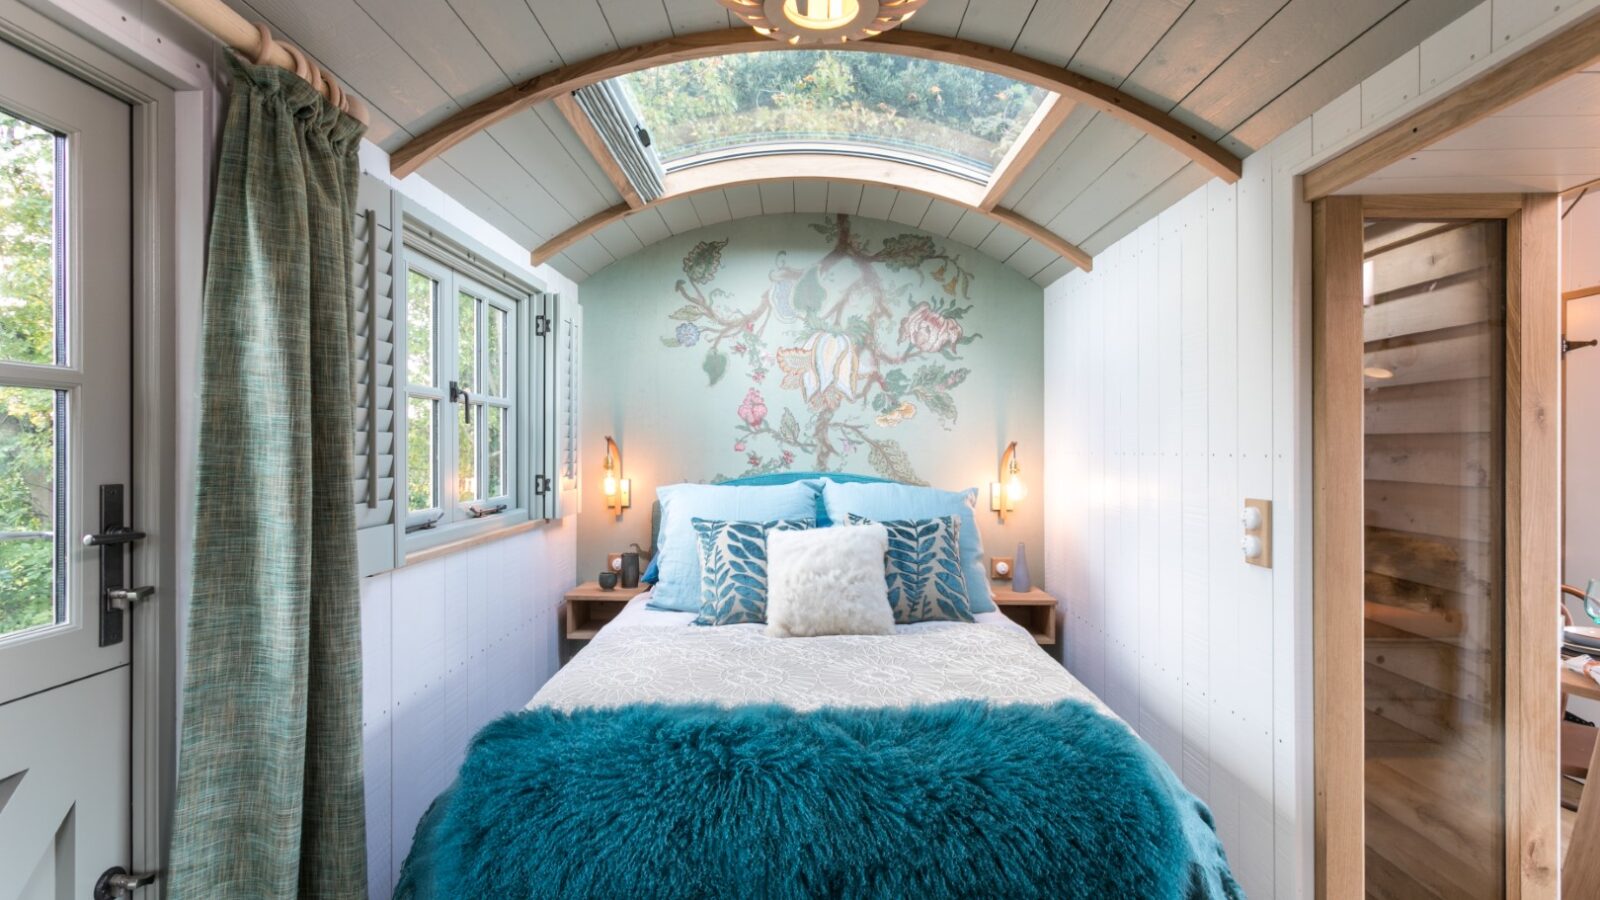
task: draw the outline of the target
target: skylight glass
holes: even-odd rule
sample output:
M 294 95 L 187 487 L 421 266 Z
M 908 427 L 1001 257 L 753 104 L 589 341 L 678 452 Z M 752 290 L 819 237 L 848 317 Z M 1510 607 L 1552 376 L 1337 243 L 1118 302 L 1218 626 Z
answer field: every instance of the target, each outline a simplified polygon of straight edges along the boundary
M 661 160 L 668 171 L 732 156 L 799 150 L 881 155 L 986 181 L 1050 93 L 1044 89 L 973 68 L 893 54 L 862 51 L 798 50 L 734 54 L 660 66 L 624 76 Z

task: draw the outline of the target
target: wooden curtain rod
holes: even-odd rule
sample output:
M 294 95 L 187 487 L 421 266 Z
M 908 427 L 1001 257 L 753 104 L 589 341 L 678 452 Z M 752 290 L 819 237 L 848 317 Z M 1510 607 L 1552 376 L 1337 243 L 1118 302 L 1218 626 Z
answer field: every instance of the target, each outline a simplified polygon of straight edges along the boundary
M 273 39 L 265 27 L 249 22 L 219 0 L 165 0 L 168 4 L 227 46 L 259 64 L 271 64 L 295 73 L 312 85 L 332 103 L 364 125 L 370 125 L 370 114 L 364 103 L 354 95 L 346 91 L 313 60 L 293 46 Z

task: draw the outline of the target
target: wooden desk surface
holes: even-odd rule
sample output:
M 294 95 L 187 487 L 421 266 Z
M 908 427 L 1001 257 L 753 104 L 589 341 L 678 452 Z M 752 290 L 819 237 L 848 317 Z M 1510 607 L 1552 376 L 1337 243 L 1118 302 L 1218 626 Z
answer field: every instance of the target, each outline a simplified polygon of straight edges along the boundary
M 1579 696 L 1595 700 L 1600 700 L 1600 683 L 1596 683 L 1592 678 L 1561 665 L 1560 670 L 1561 676 L 1560 680 L 1561 690 L 1575 696 Z

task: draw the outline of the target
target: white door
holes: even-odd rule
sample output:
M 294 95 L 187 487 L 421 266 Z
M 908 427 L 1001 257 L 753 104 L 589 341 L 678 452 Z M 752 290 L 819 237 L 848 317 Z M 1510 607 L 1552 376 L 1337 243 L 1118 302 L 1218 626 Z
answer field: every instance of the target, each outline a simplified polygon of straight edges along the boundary
M 99 875 L 130 860 L 130 620 L 118 609 L 105 610 L 103 580 L 131 576 L 125 560 L 113 573 L 102 572 L 102 548 L 85 546 L 83 536 L 102 531 L 102 485 L 122 485 L 124 502 L 131 485 L 131 252 L 130 109 L 126 104 L 8 44 L 0 43 L 0 898 L 91 898 Z M 138 545 L 130 542 L 112 549 L 115 559 Z

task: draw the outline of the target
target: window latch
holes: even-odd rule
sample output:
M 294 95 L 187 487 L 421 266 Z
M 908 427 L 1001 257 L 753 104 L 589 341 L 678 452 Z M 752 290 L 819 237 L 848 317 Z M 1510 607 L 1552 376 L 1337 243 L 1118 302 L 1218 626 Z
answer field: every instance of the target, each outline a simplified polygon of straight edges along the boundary
M 476 505 L 469 507 L 467 511 L 472 518 L 476 519 L 483 518 L 503 513 L 507 509 L 506 504 L 502 503 L 491 507 L 481 507 Z
M 465 424 L 472 425 L 472 403 L 470 391 L 461 387 L 457 381 L 451 381 L 449 385 L 450 403 L 462 403 L 464 409 L 465 419 Z

